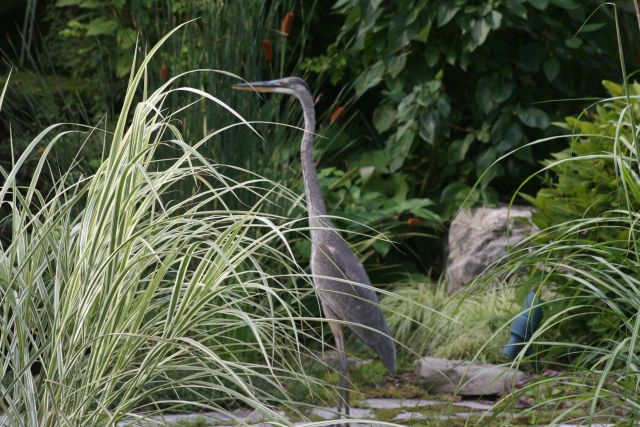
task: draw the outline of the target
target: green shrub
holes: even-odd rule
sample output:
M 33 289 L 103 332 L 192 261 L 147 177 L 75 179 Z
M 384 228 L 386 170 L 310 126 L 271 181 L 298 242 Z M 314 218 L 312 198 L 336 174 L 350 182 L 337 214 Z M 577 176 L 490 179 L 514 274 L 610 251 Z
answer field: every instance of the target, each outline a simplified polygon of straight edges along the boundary
M 544 178 L 544 185 L 534 197 L 522 195 L 538 208 L 533 217 L 534 222 L 543 232 L 536 236 L 536 243 L 543 244 L 558 240 L 565 242 L 572 237 L 578 246 L 591 245 L 595 248 L 610 248 L 616 245 L 620 247 L 620 252 L 612 253 L 607 249 L 603 249 L 606 259 L 623 255 L 633 242 L 633 230 L 621 216 L 621 212 L 636 212 L 640 206 L 640 185 L 637 179 L 635 160 L 636 152 L 634 137 L 630 123 L 638 123 L 640 119 L 640 109 L 635 101 L 640 95 L 640 84 L 636 83 L 627 86 L 627 92 L 632 101 L 630 105 L 623 86 L 607 81 L 605 85 L 612 97 L 598 103 L 579 117 L 570 117 L 561 125 L 574 133 L 569 146 L 542 163 L 548 170 Z M 577 317 L 573 323 L 565 321 L 564 332 L 581 340 L 606 339 L 621 326 L 602 314 L 593 314 L 591 303 L 598 305 L 598 296 L 585 294 L 586 286 L 561 274 L 552 275 L 555 291 L 569 299 L 559 305 L 565 308 L 575 303 L 586 304 L 585 319 Z M 565 252 L 570 255 L 576 248 L 570 244 Z M 556 247 L 556 257 L 563 253 Z M 583 321 L 588 327 L 586 334 Z
M 351 134 L 357 141 L 352 149 L 359 153 L 358 164 L 374 166 L 373 176 L 400 176 L 407 185 L 408 197 L 429 198 L 434 202 L 433 210 L 446 217 L 469 195 L 472 202 L 493 202 L 510 194 L 517 184 L 534 170 L 536 159 L 546 155 L 554 146 L 538 146 L 536 150 L 525 148 L 490 170 L 479 187 L 470 194 L 473 184 L 498 157 L 527 142 L 551 133 L 550 121 L 570 110 L 567 103 L 546 104 L 544 108 L 535 102 L 595 95 L 600 91 L 592 76 L 619 76 L 618 64 L 609 53 L 617 51 L 611 7 L 600 7 L 600 1 L 554 0 L 495 0 L 481 3 L 464 0 L 377 2 L 357 0 L 339 0 L 333 9 L 343 17 L 344 23 L 335 41 L 324 56 L 305 62 L 308 69 L 328 71 L 336 82 L 351 82 L 359 101 L 350 108 L 362 110 L 377 132 L 369 139 L 360 137 L 361 129 Z M 624 28 L 637 29 L 630 4 L 618 6 Z M 629 62 L 639 63 L 635 55 Z
M 623 156 L 633 150 L 634 139 L 628 126 L 617 126 L 618 121 L 625 118 L 625 110 L 629 109 L 622 86 L 606 80 L 603 85 L 607 88 L 611 98 L 596 104 L 578 117 L 568 117 L 565 123 L 557 123 L 575 135 L 567 148 L 553 154 L 551 159 L 544 161 L 543 165 L 551 168 L 544 179 L 543 186 L 534 197 L 523 196 L 538 208 L 533 217 L 534 222 L 541 230 L 583 217 L 599 217 L 607 212 L 634 206 L 627 206 L 638 198 L 625 198 L 625 190 L 637 196 L 637 185 L 634 181 L 629 182 L 630 188 L 626 189 L 620 186 L 619 175 L 625 169 L 619 169 L 622 164 L 614 155 Z M 624 239 L 626 235 L 608 236 L 607 229 L 601 229 L 592 237 L 597 240 Z M 640 84 L 636 83 L 629 86 L 629 95 L 635 98 L 640 96 Z M 635 123 L 640 122 L 640 109 L 634 103 L 629 110 L 635 117 Z

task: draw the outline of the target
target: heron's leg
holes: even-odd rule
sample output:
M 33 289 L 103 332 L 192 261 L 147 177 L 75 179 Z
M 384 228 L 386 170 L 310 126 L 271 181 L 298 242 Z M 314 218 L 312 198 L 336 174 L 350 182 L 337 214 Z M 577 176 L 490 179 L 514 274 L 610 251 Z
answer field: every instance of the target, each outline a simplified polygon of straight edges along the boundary
M 345 409 L 345 415 L 349 416 L 350 412 L 348 383 L 347 379 L 348 367 L 348 362 L 347 355 L 345 350 L 344 331 L 342 324 L 335 323 L 331 322 L 330 326 L 333 332 L 339 357 L 340 380 L 339 385 L 339 394 L 337 410 L 341 418 L 342 414 L 342 410 L 343 404 Z

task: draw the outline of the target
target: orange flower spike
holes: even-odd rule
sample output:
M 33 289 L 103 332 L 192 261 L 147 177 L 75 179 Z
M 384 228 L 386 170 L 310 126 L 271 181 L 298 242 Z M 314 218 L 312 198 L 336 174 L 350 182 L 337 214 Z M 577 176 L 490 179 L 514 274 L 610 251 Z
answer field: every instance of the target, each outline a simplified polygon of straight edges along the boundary
M 169 70 L 168 66 L 164 65 L 162 65 L 159 70 L 159 73 L 160 81 L 164 83 L 164 82 L 168 81 L 169 77 Z
M 332 123 L 336 121 L 344 114 L 345 110 L 345 108 L 341 106 L 340 105 L 331 115 L 330 120 Z
M 422 223 L 422 219 L 415 217 L 410 217 L 409 219 L 408 217 L 407 224 L 410 225 L 421 225 Z
M 273 47 L 271 42 L 267 39 L 263 39 L 262 41 L 264 57 L 265 57 L 266 61 L 270 62 L 273 58 Z
M 289 36 L 291 32 L 293 25 L 294 17 L 294 13 L 292 12 L 288 12 L 285 16 L 282 22 L 281 31 L 285 36 Z

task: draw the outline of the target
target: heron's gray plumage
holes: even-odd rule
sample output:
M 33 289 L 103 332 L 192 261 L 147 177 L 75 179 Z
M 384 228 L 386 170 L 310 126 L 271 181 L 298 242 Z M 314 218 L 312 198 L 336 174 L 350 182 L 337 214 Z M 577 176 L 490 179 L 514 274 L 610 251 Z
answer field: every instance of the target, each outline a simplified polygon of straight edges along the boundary
M 315 286 L 318 291 L 322 304 L 339 320 L 345 321 L 351 330 L 364 342 L 376 352 L 385 366 L 391 371 L 395 371 L 395 349 L 389 328 L 379 307 L 377 295 L 370 287 L 371 283 L 364 268 L 342 237 L 335 229 L 327 214 L 318 179 L 313 154 L 313 144 L 315 128 L 315 112 L 311 95 L 305 82 L 301 79 L 293 77 L 293 86 L 303 109 L 305 129 L 301 144 L 301 158 L 312 243 L 311 266 Z
M 320 298 L 326 318 L 342 321 L 364 342 L 376 352 L 383 363 L 391 372 L 396 370 L 396 357 L 395 348 L 389 328 L 379 307 L 377 295 L 373 290 L 366 271 L 340 234 L 336 230 L 327 214 L 326 207 L 323 199 L 313 156 L 313 144 L 315 128 L 315 113 L 313 100 L 308 87 L 304 80 L 297 77 L 289 77 L 284 79 L 235 85 L 236 89 L 283 93 L 295 96 L 302 105 L 305 125 L 301 145 L 301 160 L 312 245 L 311 264 L 314 285 Z M 342 329 L 333 324 L 332 330 L 336 336 L 336 344 L 341 356 L 341 369 L 345 377 L 347 368 Z M 348 392 L 344 401 L 348 412 Z
M 316 288 L 323 304 L 329 307 L 331 312 L 335 315 L 337 320 L 345 321 L 351 330 L 364 342 L 375 351 L 387 369 L 394 372 L 396 367 L 395 347 L 391 338 L 391 333 L 379 308 L 377 295 L 373 290 L 364 286 L 372 286 L 362 265 L 339 235 L 335 239 L 330 237 L 328 242 L 323 241 L 312 246 L 312 253 L 311 264 Z

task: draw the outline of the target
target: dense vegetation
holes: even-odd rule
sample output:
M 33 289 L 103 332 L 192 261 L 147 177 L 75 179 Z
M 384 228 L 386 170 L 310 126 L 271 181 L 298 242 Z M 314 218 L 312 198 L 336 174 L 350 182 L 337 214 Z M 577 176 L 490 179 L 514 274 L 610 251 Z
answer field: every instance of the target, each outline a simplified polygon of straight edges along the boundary
M 403 352 L 500 361 L 499 351 L 525 290 L 535 289 L 545 302 L 545 319 L 530 353 L 522 352 L 517 362 L 530 371 L 542 366 L 563 369 L 562 398 L 550 394 L 545 401 L 564 400 L 575 403 L 576 412 L 560 410 L 558 419 L 612 420 L 639 415 L 637 361 L 640 264 L 636 233 L 640 195 L 639 161 L 640 85 L 631 82 L 640 62 L 635 1 L 611 6 L 595 0 L 390 1 L 338 0 L 331 6 L 318 1 L 128 0 L 31 0 L 2 2 L 2 102 L 0 138 L 0 290 L 1 413 L 18 418 L 26 414 L 34 425 L 58 425 L 71 407 L 83 423 L 114 422 L 141 409 L 155 411 L 203 402 L 206 408 L 228 410 L 230 401 L 239 401 L 277 419 L 276 407 L 300 400 L 287 394 L 314 385 L 322 401 L 332 399 L 325 382 L 302 373 L 306 357 L 314 362 L 323 331 L 316 320 L 319 305 L 306 285 L 299 288 L 311 249 L 300 221 L 304 214 L 298 153 L 299 131 L 272 123 L 300 124 L 299 107 L 278 97 L 255 98 L 230 91 L 237 75 L 250 81 L 302 74 L 316 92 L 319 130 L 316 157 L 327 203 L 363 259 L 375 284 L 384 284 L 383 305 Z M 484 279 L 495 287 L 477 295 L 448 297 L 438 279 L 442 273 L 447 222 L 463 204 L 528 203 L 538 208 L 533 221 L 541 229 Z M 513 400 L 546 390 L 545 378 L 504 399 L 507 412 Z M 35 367 L 52 382 L 46 386 L 21 374 Z M 157 49 L 151 47 L 179 24 L 192 19 Z M 105 219 L 96 214 L 97 207 L 113 212 Z M 256 123 L 237 126 L 239 115 Z M 234 108 L 214 107 L 218 99 Z M 330 383 L 336 373 L 323 370 Z
M 472 190 L 474 182 L 496 158 L 530 140 L 562 132 L 549 123 L 581 108 L 578 102 L 539 103 L 544 101 L 597 96 L 604 93 L 595 75 L 614 80 L 619 74 L 612 8 L 598 7 L 599 2 L 549 1 L 494 1 L 481 6 L 469 6 L 463 1 L 410 2 L 390 3 L 343 1 L 333 6 L 285 1 L 246 3 L 179 1 L 144 2 L 119 0 L 99 1 L 64 0 L 42 5 L 36 15 L 43 26 L 41 43 L 25 54 L 8 56 L 18 68 L 14 77 L 20 89 L 7 100 L 6 113 L 14 125 L 46 127 L 62 110 L 69 121 L 97 121 L 105 111 L 116 111 L 126 83 L 136 38 L 151 44 L 178 23 L 199 18 L 168 45 L 150 65 L 149 82 L 152 87 L 179 73 L 196 68 L 224 69 L 250 80 L 304 73 L 320 96 L 318 107 L 326 143 L 317 144 L 322 179 L 335 214 L 354 220 L 342 226 L 362 233 L 362 223 L 405 245 L 398 249 L 382 240 L 360 240 L 358 247 L 372 265 L 388 266 L 376 274 L 379 282 L 399 279 L 393 272 L 438 274 L 442 270 L 442 226 L 463 200 L 487 204 L 507 201 L 518 183 L 536 169 L 536 162 L 562 147 L 557 143 L 525 148 L 490 170 L 479 186 Z M 225 163 L 241 166 L 300 189 L 296 133 L 279 126 L 268 128 L 269 142 L 238 150 L 238 142 L 250 136 L 244 129 L 232 129 L 217 143 L 204 147 L 205 154 Z M 230 79 L 193 74 L 185 82 L 222 96 L 244 116 L 266 121 L 296 122 L 297 110 L 272 97 L 263 105 L 229 90 Z M 201 105 L 179 119 L 187 136 L 202 136 L 214 123 L 221 127 L 232 122 L 228 116 Z M 622 35 L 631 38 L 634 22 L 631 13 L 621 13 Z M 86 153 L 89 170 L 98 166 L 101 152 Z M 337 38 L 327 37 L 332 31 L 308 31 L 319 24 L 336 29 Z M 291 11 L 292 17 L 283 33 L 284 17 Z M 637 52 L 630 51 L 632 64 L 637 62 Z M 530 190 L 534 191 L 539 181 L 533 181 Z M 520 47 L 511 54 L 512 44 Z
M 395 197 L 416 197 L 424 201 L 423 206 L 439 216 L 414 215 L 424 220 L 421 225 L 398 230 L 400 235 L 433 227 L 435 217 L 445 222 L 464 200 L 485 204 L 507 201 L 519 183 L 537 169 L 537 162 L 563 145 L 550 143 L 520 149 L 484 174 L 481 184 L 474 187 L 475 182 L 497 158 L 532 140 L 561 133 L 550 123 L 583 108 L 584 104 L 567 100 L 603 96 L 600 78 L 617 79 L 620 74 L 612 8 L 600 7 L 600 1 L 493 1 L 480 4 L 458 0 L 385 2 L 340 1 L 333 7 L 345 19 L 336 41 L 328 47 L 326 55 L 305 62 L 311 70 L 326 70 L 335 82 L 352 85 L 355 98 L 348 108 L 363 114 L 376 131 L 359 130 L 351 134 L 352 146 L 347 171 L 366 165 L 375 166 L 370 185 L 363 179 L 361 193 L 351 189 L 351 193 L 368 195 L 372 188 L 382 188 L 381 181 L 396 189 Z M 438 256 L 433 243 L 421 237 L 408 243 L 418 259 L 418 269 L 424 264 L 438 268 Z M 354 197 L 341 200 L 347 217 L 363 207 L 373 219 L 382 206 L 369 202 L 369 197 Z M 635 37 L 636 22 L 630 12 L 621 18 L 624 37 Z M 638 64 L 637 52 L 629 52 L 632 64 Z M 534 192 L 539 183 L 535 181 L 527 189 Z M 399 262 L 407 257 L 399 256 L 391 259 Z M 630 46 L 634 43 L 626 39 L 622 42 Z M 550 104 L 542 101 L 566 100 Z M 370 136 L 357 138 L 358 132 Z

